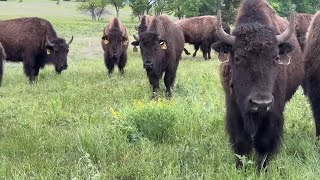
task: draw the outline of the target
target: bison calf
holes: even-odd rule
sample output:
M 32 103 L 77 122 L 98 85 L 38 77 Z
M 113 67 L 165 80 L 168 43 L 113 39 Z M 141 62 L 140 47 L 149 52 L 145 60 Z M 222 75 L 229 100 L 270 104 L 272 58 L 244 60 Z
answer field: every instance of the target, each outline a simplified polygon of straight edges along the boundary
M 30 82 L 36 81 L 35 80 L 38 75 L 40 68 L 44 68 L 45 64 L 54 64 L 56 72 L 59 74 L 68 67 L 67 62 L 67 57 L 69 50 L 69 46 L 73 40 L 73 36 L 68 43 L 63 39 L 58 37 L 50 22 L 44 19 L 38 18 L 19 18 L 16 19 L 0 21 L 0 40 L 6 52 L 8 61 L 18 62 L 21 61 L 23 62 L 24 70 L 25 74 L 29 77 Z
M 149 81 L 153 88 L 153 93 L 152 98 L 156 97 L 159 86 L 159 80 L 165 72 L 164 81 L 166 87 L 167 97 L 171 97 L 172 95 L 171 89 L 173 85 L 176 76 L 176 72 L 182 52 L 184 48 L 184 39 L 183 34 L 180 28 L 170 21 L 167 17 L 163 16 L 158 16 L 153 18 L 146 30 L 146 31 L 140 33 L 137 41 L 132 42 L 132 45 L 136 46 L 140 46 L 143 63 L 143 67 L 146 69 Z M 145 21 L 140 22 L 144 23 Z
M 110 22 L 105 28 L 103 34 L 104 34 L 102 38 L 102 47 L 104 51 L 104 58 L 105 64 L 108 70 L 109 75 L 111 75 L 114 69 L 114 66 L 117 65 L 121 74 L 124 74 L 124 68 L 127 62 L 128 37 L 128 35 L 125 27 L 117 18 L 113 18 Z

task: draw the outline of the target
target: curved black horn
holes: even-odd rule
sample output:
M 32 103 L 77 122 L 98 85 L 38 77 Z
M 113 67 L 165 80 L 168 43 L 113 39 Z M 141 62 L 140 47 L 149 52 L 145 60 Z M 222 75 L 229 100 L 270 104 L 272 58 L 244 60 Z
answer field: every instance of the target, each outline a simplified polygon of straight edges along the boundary
M 217 19 L 217 27 L 216 31 L 218 36 L 221 41 L 226 43 L 230 45 L 233 45 L 235 41 L 235 36 L 230 35 L 224 31 L 223 27 L 222 27 L 221 10 L 218 10 Z
M 73 34 L 69 42 L 68 41 L 68 45 L 70 45 L 72 43 L 73 39 Z
M 295 30 L 295 14 L 293 11 L 290 16 L 288 28 L 282 33 L 281 34 L 276 36 L 278 43 L 279 44 L 286 42 L 291 36 Z

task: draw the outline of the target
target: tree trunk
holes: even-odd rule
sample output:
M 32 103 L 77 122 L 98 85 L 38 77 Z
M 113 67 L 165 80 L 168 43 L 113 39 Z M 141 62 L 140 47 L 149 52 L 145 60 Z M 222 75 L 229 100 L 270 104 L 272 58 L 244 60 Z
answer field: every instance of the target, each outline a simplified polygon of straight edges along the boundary
M 101 9 L 98 14 L 98 21 L 99 21 L 105 9 L 104 7 L 102 8 Z
M 94 21 L 96 21 L 95 8 L 91 8 L 90 10 L 93 22 Z
M 117 16 L 116 16 L 119 20 L 119 10 L 120 10 L 118 6 L 115 6 L 117 14 Z

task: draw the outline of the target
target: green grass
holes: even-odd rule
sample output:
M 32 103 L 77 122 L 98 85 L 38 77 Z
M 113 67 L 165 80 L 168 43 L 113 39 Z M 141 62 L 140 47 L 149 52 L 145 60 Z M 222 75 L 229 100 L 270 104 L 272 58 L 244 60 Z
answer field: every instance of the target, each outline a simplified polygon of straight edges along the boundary
M 129 56 L 125 77 L 121 77 L 116 70 L 112 78 L 107 78 L 100 42 L 103 27 L 112 16 L 105 16 L 101 22 L 91 22 L 90 17 L 76 11 L 76 2 L 63 2 L 59 7 L 52 1 L 26 1 L 20 4 L 15 1 L 0 2 L 0 20 L 24 16 L 36 16 L 43 17 L 51 21 L 60 36 L 70 38 L 72 34 L 76 37 L 71 47 L 69 57 L 69 69 L 59 76 L 55 74 L 53 67 L 48 65 L 40 72 L 38 84 L 30 85 L 22 71 L 22 64 L 6 63 L 2 86 L 0 90 L 0 179 L 143 179 L 147 180 L 154 179 L 296 179 L 318 179 L 320 175 L 320 144 L 315 137 L 315 129 L 309 105 L 300 88 L 285 110 L 285 132 L 280 152 L 270 163 L 268 172 L 257 175 L 253 157 L 248 157 L 245 170 L 236 170 L 234 160 L 235 156 L 231 150 L 225 130 L 224 123 L 225 110 L 224 97 L 219 76 L 219 64 L 215 58 L 211 61 L 203 61 L 200 52 L 195 59 L 184 55 L 178 70 L 174 98 L 170 101 L 162 99 L 157 102 L 150 101 L 151 94 L 148 81 L 142 65 L 140 54 L 131 52 L 133 47 L 129 47 Z M 128 27 L 131 35 L 135 32 L 134 28 L 135 22 L 131 22 L 130 10 L 127 6 L 121 13 L 121 18 Z M 160 97 L 164 97 L 163 90 Z

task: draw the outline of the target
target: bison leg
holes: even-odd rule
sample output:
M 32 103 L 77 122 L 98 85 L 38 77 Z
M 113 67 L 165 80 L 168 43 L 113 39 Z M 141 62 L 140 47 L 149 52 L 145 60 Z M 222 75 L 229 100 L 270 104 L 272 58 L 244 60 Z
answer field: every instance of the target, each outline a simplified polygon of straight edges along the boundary
M 26 52 L 24 53 L 23 54 L 23 63 L 24 71 L 26 75 L 29 79 L 31 83 L 34 83 L 35 79 L 35 58 L 27 52 Z
M 208 51 L 208 59 L 211 59 L 211 48 L 209 46 Z
M 126 66 L 127 60 L 127 52 L 125 52 L 121 55 L 118 65 L 119 71 L 121 75 L 124 75 L 124 67 Z
M 308 85 L 305 90 L 309 98 L 311 104 L 313 115 L 315 120 L 316 132 L 316 136 L 320 137 L 320 93 L 319 95 L 320 87 L 320 81 L 316 74 L 315 76 L 308 77 L 310 78 L 304 83 Z
M 171 71 L 167 71 L 165 74 L 164 81 L 166 88 L 166 94 L 167 98 L 171 98 L 172 96 L 172 89 L 176 75 L 176 70 L 169 70 Z
M 232 146 L 233 149 L 235 153 L 236 154 L 240 156 L 247 156 L 252 150 L 252 138 L 245 132 L 243 122 L 242 116 L 239 109 L 236 104 L 235 102 L 227 102 L 227 118 L 226 116 L 227 122 L 227 128 L 230 139 Z M 241 160 L 238 156 L 236 159 L 236 164 L 237 168 L 241 168 L 243 165 Z
M 190 54 L 188 50 L 184 48 L 185 49 L 183 49 L 185 54 L 187 55 L 191 55 Z
M 158 94 L 157 95 L 159 87 L 159 83 L 160 77 L 159 77 L 156 75 L 150 73 L 150 75 L 148 72 L 149 81 L 152 87 L 152 97 L 150 98 L 154 99 L 156 98 Z
M 193 57 L 195 57 L 197 53 L 198 49 L 199 51 L 200 46 L 196 44 L 194 45 L 195 51 L 193 54 Z
M 282 117 L 278 117 L 272 114 L 270 116 L 264 119 L 263 120 L 258 132 L 257 133 L 255 137 L 255 148 L 258 154 L 258 170 L 260 171 L 268 165 L 268 162 L 273 153 L 278 149 L 281 140 L 281 136 L 283 129 L 283 119 Z
M 111 60 L 107 54 L 105 54 L 105 64 L 108 70 L 108 74 L 110 77 L 113 72 L 114 68 L 114 64 L 112 60 L 112 58 Z
M 3 70 L 3 61 L 0 57 L 0 87 L 2 84 Z
M 210 47 L 209 46 L 209 42 L 205 41 L 201 44 L 201 49 L 203 53 L 203 58 L 206 60 L 208 60 L 208 52 Z

